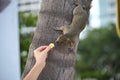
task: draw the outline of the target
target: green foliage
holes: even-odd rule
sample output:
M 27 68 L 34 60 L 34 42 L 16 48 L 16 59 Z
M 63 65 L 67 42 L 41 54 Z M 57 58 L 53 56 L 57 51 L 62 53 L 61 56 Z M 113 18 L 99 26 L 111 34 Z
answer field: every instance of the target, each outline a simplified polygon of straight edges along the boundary
M 37 19 L 37 15 L 30 14 L 26 14 L 19 12 L 19 23 L 20 29 L 22 26 L 31 27 L 31 26 L 34 27 L 36 26 Z
M 86 77 L 97 78 L 99 80 L 108 80 L 112 77 L 116 77 L 114 76 L 118 74 L 116 73 L 120 73 L 120 62 L 119 64 L 120 58 L 120 38 L 119 40 L 116 34 L 115 27 L 115 25 L 113 24 L 111 24 L 107 27 L 103 27 L 101 28 L 88 31 L 87 37 L 85 39 L 81 40 L 80 41 L 78 47 L 78 52 L 77 56 L 81 56 L 78 58 L 77 57 L 76 63 L 76 67 L 75 65 L 76 71 L 76 75 L 82 78 L 88 78 Z
M 29 33 L 23 34 L 21 33 L 22 27 L 35 27 L 37 22 L 37 15 L 29 14 L 19 13 L 19 28 L 20 32 L 19 30 L 20 34 L 20 49 L 21 63 L 21 74 L 23 71 L 26 63 L 28 52 L 29 47 L 32 40 L 33 33 Z
M 32 38 L 33 33 L 28 33 L 30 34 L 20 34 L 20 49 L 21 53 L 23 51 L 28 51 Z

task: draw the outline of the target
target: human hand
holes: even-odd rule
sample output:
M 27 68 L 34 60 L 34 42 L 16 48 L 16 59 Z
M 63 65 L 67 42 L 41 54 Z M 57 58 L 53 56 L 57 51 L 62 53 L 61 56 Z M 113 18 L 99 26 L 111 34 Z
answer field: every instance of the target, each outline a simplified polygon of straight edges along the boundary
M 36 64 L 40 64 L 39 65 L 44 67 L 46 63 L 46 59 L 48 54 L 48 52 L 53 48 L 49 46 L 40 46 L 40 47 L 34 50 L 34 55 L 36 62 Z

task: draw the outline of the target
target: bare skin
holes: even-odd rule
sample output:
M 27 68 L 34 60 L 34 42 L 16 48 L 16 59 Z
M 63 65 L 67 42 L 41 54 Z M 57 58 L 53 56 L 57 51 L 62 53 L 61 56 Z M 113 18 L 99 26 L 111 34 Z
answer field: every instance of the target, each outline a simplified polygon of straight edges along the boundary
M 52 48 L 49 46 L 40 46 L 40 47 L 34 50 L 34 55 L 36 62 L 32 69 L 30 71 L 25 77 L 23 80 L 37 80 L 38 77 L 45 66 L 46 64 L 46 60 L 48 53 Z

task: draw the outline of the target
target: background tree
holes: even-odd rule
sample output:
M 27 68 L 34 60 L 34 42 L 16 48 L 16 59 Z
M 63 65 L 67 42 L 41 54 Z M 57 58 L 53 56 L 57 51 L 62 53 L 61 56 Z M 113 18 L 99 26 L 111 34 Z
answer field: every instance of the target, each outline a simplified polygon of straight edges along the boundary
M 73 10 L 75 7 L 73 3 L 76 1 L 72 0 L 42 0 L 41 7 L 41 9 L 38 22 L 38 26 L 34 35 L 33 40 L 31 44 L 29 49 L 29 53 L 27 62 L 24 73 L 23 72 L 23 77 L 28 73 L 33 66 L 35 62 L 35 60 L 33 56 L 33 50 L 42 45 L 47 45 L 52 42 L 55 42 L 56 38 L 61 34 L 59 33 L 52 28 L 57 27 L 58 27 L 62 26 L 66 24 L 70 24 L 72 20 Z M 73 80 L 74 78 L 74 70 L 75 56 L 78 42 L 78 38 L 75 42 L 75 47 L 73 49 L 69 49 L 69 45 L 71 44 L 66 45 L 62 44 L 54 44 L 57 46 L 49 53 L 49 57 L 48 57 L 46 66 L 40 75 L 38 79 L 39 80 Z M 86 3 L 90 4 L 91 0 L 79 0 L 79 1 L 82 5 L 82 6 L 86 5 Z M 89 12 L 89 8 L 87 11 Z
M 110 80 L 112 78 L 114 80 L 119 80 L 120 78 L 120 70 L 119 66 L 120 68 L 120 62 L 119 64 L 120 58 L 120 42 L 119 38 L 118 38 L 116 33 L 115 26 L 114 24 L 109 24 L 109 25 L 105 27 L 105 26 L 98 29 L 90 30 L 89 30 L 85 39 L 81 40 L 78 46 L 78 53 L 77 58 L 78 56 L 76 63 L 76 77 L 83 78 L 81 79 L 88 78 L 97 78 L 99 80 Z

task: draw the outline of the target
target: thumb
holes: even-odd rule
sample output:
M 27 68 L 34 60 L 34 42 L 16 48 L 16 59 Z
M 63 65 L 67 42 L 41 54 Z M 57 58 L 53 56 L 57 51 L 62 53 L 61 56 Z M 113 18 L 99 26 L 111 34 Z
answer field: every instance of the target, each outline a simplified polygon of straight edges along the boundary
M 42 52 L 48 53 L 52 48 L 49 46 Z

